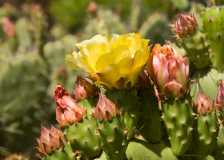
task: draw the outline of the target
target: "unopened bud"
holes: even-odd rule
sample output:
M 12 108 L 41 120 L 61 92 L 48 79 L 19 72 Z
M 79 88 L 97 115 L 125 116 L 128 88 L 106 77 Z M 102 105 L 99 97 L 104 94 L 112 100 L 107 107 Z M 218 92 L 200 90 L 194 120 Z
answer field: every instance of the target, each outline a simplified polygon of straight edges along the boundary
M 78 101 L 82 100 L 88 97 L 95 95 L 96 91 L 96 89 L 90 82 L 85 79 L 81 77 L 78 77 L 76 82 L 76 86 L 74 90 L 74 98 Z
M 186 37 L 186 36 L 194 34 L 196 32 L 198 24 L 197 25 L 197 21 L 194 15 L 190 14 L 179 14 L 177 17 L 177 18 L 174 24 L 173 25 L 173 29 L 175 32 L 177 37 L 180 38 Z
M 85 109 L 84 109 L 78 105 L 75 101 L 61 85 L 59 85 L 56 87 L 55 94 L 55 100 L 57 105 L 56 110 L 56 119 L 58 123 L 59 123 L 61 127 L 63 127 L 70 124 L 75 123 L 76 123 L 82 120 L 85 113 Z
M 46 155 L 56 150 L 61 147 L 65 143 L 65 139 L 63 133 L 58 129 L 54 127 L 51 127 L 50 129 L 43 127 L 42 126 L 40 134 L 40 138 L 37 139 L 37 145 L 38 143 L 37 149 L 40 154 L 45 155 Z
M 219 83 L 217 96 L 216 97 L 215 103 L 216 109 L 221 110 L 224 106 L 224 80 L 221 80 Z
M 198 114 L 205 114 L 211 112 L 213 109 L 213 102 L 208 96 L 201 92 L 200 91 L 197 95 L 197 97 L 194 105 Z
M 93 114 L 96 119 L 103 120 L 110 120 L 114 117 L 118 115 L 118 109 L 116 105 L 104 95 L 100 93 L 98 102 L 96 106 Z

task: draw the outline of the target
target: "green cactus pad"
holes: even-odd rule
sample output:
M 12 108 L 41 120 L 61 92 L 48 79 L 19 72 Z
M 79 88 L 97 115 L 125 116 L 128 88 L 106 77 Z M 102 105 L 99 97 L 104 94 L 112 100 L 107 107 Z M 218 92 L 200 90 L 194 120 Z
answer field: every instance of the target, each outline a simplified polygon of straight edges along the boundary
M 93 117 L 92 112 L 93 114 L 94 99 L 90 98 L 89 99 L 85 99 L 79 102 L 78 105 L 81 107 L 85 108 L 86 114 L 87 115 L 85 115 L 87 119 L 92 119 Z
M 100 135 L 97 129 L 97 124 L 95 120 L 93 119 L 90 120 L 86 119 L 84 121 L 77 124 L 74 124 L 70 126 L 66 129 L 65 134 L 68 140 L 71 144 L 73 148 L 74 149 L 81 152 L 81 154 L 82 152 L 84 157 L 86 156 L 91 158 L 99 156 L 101 150 L 101 146 Z
M 186 54 L 188 57 L 190 61 L 190 64 L 197 69 L 201 70 L 202 69 L 208 68 L 211 64 L 209 54 L 209 43 L 207 39 L 206 41 L 206 37 L 205 34 L 199 31 L 198 32 L 191 36 L 181 39 L 178 40 L 178 45 L 182 47 L 186 50 Z
M 163 149 L 161 153 L 161 160 L 178 160 L 176 156 L 173 154 L 172 149 L 171 149 L 167 147 Z
M 224 60 L 224 56 L 223 52 L 224 48 L 224 32 L 223 28 L 224 24 L 224 7 L 212 7 L 210 8 L 206 8 L 204 12 L 202 12 L 203 24 L 203 31 L 205 32 L 210 43 L 211 52 L 210 55 L 213 66 L 217 69 L 221 71 L 223 71 L 224 69 L 224 64 L 223 66 Z
M 79 124 L 74 124 L 70 126 L 66 129 L 65 134 L 68 140 L 72 145 L 72 147 L 76 150 L 80 151 L 83 157 L 91 158 L 99 156 L 99 155 L 101 151 L 101 138 L 97 128 L 97 124 L 96 120 L 92 117 L 92 100 L 88 100 L 86 99 L 81 101 L 80 100 L 79 105 L 84 108 L 85 108 L 86 112 L 86 115 L 83 121 L 78 123 Z
M 115 117 L 110 121 L 99 121 L 98 124 L 98 128 L 102 141 L 102 147 L 104 151 L 107 155 L 107 159 L 110 160 L 121 159 L 121 160 L 125 158 L 125 152 L 127 144 L 126 137 L 126 132 L 123 127 L 121 120 L 120 121 L 119 117 Z
M 217 135 L 217 140 L 216 155 L 216 159 L 222 159 L 220 158 L 224 157 L 224 127 L 222 124 L 219 128 L 218 137 Z
M 136 90 L 118 90 L 114 91 L 109 91 L 107 92 L 107 96 L 120 107 L 121 111 L 122 112 L 120 117 L 122 125 L 123 125 L 127 135 L 128 139 L 132 138 L 136 130 L 136 126 L 138 118 L 139 112 L 139 107 L 140 105 Z
M 217 85 L 219 81 L 219 80 L 224 79 L 224 74 L 222 73 L 217 72 L 217 70 L 213 69 L 211 69 L 207 74 L 197 79 L 195 79 L 195 84 L 194 82 L 191 86 L 191 93 L 190 93 L 193 100 L 196 98 L 198 92 L 201 91 L 207 95 L 212 99 L 215 100 L 215 98 L 217 94 Z
M 216 142 L 217 130 L 218 130 L 217 125 L 217 120 L 215 111 L 212 112 L 205 115 L 199 115 L 197 119 L 197 129 L 198 137 L 197 144 L 195 149 L 197 149 L 197 153 L 201 156 L 206 156 L 212 152 L 215 146 Z
M 66 144 L 64 148 L 62 149 L 60 149 L 54 152 L 54 153 L 43 158 L 41 159 L 44 160 L 73 160 L 74 158 L 74 154 L 72 148 L 70 144 Z
M 142 143 L 136 142 L 129 142 L 126 152 L 126 153 L 128 160 L 160 160 L 160 158 L 156 153 L 151 150 L 146 146 Z
M 165 124 L 167 131 L 168 135 L 168 139 L 169 139 L 172 151 L 177 155 L 182 155 L 188 148 L 191 142 L 192 132 L 192 122 L 193 124 L 192 117 L 192 111 L 191 107 L 188 102 L 189 101 L 178 100 L 174 100 L 176 101 L 170 101 L 163 104 L 163 109 L 162 107 L 163 113 L 162 118 Z

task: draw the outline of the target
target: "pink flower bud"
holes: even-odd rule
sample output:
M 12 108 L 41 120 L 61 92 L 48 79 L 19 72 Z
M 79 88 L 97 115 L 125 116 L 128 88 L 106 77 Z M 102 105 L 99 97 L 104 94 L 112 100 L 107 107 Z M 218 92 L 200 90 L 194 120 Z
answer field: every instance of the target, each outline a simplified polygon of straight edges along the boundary
M 116 105 L 104 95 L 100 93 L 98 102 L 96 106 L 93 114 L 96 119 L 103 120 L 110 120 L 114 117 L 118 115 L 118 110 Z
M 213 109 L 213 102 L 208 96 L 201 92 L 200 91 L 197 95 L 197 97 L 195 101 L 194 105 L 198 114 L 203 114 L 211 112 Z
M 8 36 L 6 37 L 13 37 L 16 33 L 15 29 L 15 25 L 8 17 L 4 17 L 2 20 L 2 24 L 4 33 Z
M 87 12 L 94 14 L 97 12 L 97 4 L 96 3 L 92 1 L 93 2 L 90 2 L 87 8 Z
M 55 100 L 57 105 L 59 106 L 63 106 L 61 103 L 63 97 L 65 96 L 69 96 L 68 92 L 60 85 L 57 85 L 54 93 L 54 98 Z
M 90 96 L 92 96 L 96 93 L 95 91 L 95 87 L 89 82 L 85 79 L 80 77 L 78 77 L 76 82 L 76 86 L 74 90 L 74 98 L 78 101 L 82 100 Z
M 216 109 L 221 110 L 224 106 L 224 80 L 221 80 L 219 83 L 217 96 L 216 97 L 215 103 Z
M 65 139 L 63 133 L 58 129 L 54 127 L 51 127 L 50 129 L 43 127 L 42 126 L 39 139 L 37 139 L 37 145 L 38 143 L 37 149 L 40 154 L 45 155 L 54 151 L 61 147 L 65 143 Z
M 55 100 L 57 105 L 56 110 L 56 119 L 58 123 L 59 123 L 61 127 L 63 127 L 70 124 L 75 123 L 76 123 L 82 120 L 85 113 L 85 109 L 82 108 L 78 106 L 78 105 L 75 101 L 61 85 L 59 85 L 56 87 L 55 94 Z
M 188 83 L 189 69 L 189 64 L 187 59 L 186 58 L 176 54 L 175 50 L 169 45 L 165 45 L 161 47 L 159 44 L 156 44 L 154 48 L 152 50 L 152 54 L 150 59 L 149 60 L 148 64 L 148 68 L 147 68 L 150 75 L 153 79 L 157 85 L 161 93 L 167 95 L 167 96 L 171 95 L 176 97 L 180 97 L 186 93 Z
M 174 27 L 173 29 L 175 32 L 177 37 L 180 38 L 187 37 L 185 36 L 191 35 L 196 32 L 198 24 L 197 25 L 197 21 L 194 15 L 190 14 L 179 14 L 177 17 L 177 18 L 173 26 Z

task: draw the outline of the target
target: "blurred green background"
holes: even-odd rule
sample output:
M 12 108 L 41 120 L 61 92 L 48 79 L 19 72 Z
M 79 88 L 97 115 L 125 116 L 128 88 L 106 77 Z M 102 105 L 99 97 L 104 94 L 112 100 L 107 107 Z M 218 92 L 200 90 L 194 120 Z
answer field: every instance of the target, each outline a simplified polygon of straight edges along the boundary
M 15 153 L 28 158 L 35 159 L 35 146 L 40 126 L 55 123 L 55 116 L 54 114 L 55 104 L 52 98 L 54 88 L 57 83 L 61 83 L 69 88 L 73 88 L 73 83 L 75 79 L 75 73 L 67 69 L 64 63 L 64 57 L 66 53 L 71 53 L 74 48 L 75 43 L 84 39 L 89 38 L 97 33 L 104 34 L 135 32 L 140 32 L 145 38 L 149 38 L 151 42 L 156 43 L 156 42 L 163 43 L 167 40 L 172 41 L 174 37 L 170 30 L 170 24 L 177 14 L 181 12 L 186 12 L 198 5 L 209 5 L 213 1 L 203 0 L 119 0 L 22 0 L 0 0 L 0 159 L 14 160 L 12 159 L 19 156 Z M 224 0 L 219 0 L 215 2 L 222 4 Z

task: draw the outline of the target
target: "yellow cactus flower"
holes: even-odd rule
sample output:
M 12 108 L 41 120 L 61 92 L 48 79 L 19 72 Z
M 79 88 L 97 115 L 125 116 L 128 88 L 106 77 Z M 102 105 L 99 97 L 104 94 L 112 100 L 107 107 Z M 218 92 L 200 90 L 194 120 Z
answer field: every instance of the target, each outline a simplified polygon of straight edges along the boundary
M 77 70 L 81 70 L 88 74 L 90 78 L 98 84 L 102 84 L 110 88 L 118 88 L 130 86 L 134 85 L 137 79 L 139 74 L 146 63 L 149 56 L 149 48 L 148 46 L 149 40 L 143 39 L 139 34 L 135 33 L 128 33 L 130 34 L 118 35 L 114 35 L 111 37 L 106 37 L 101 35 L 97 35 L 88 40 L 82 42 L 77 44 L 76 45 L 79 51 L 78 52 L 74 51 L 72 55 L 68 55 L 66 58 L 68 65 Z

